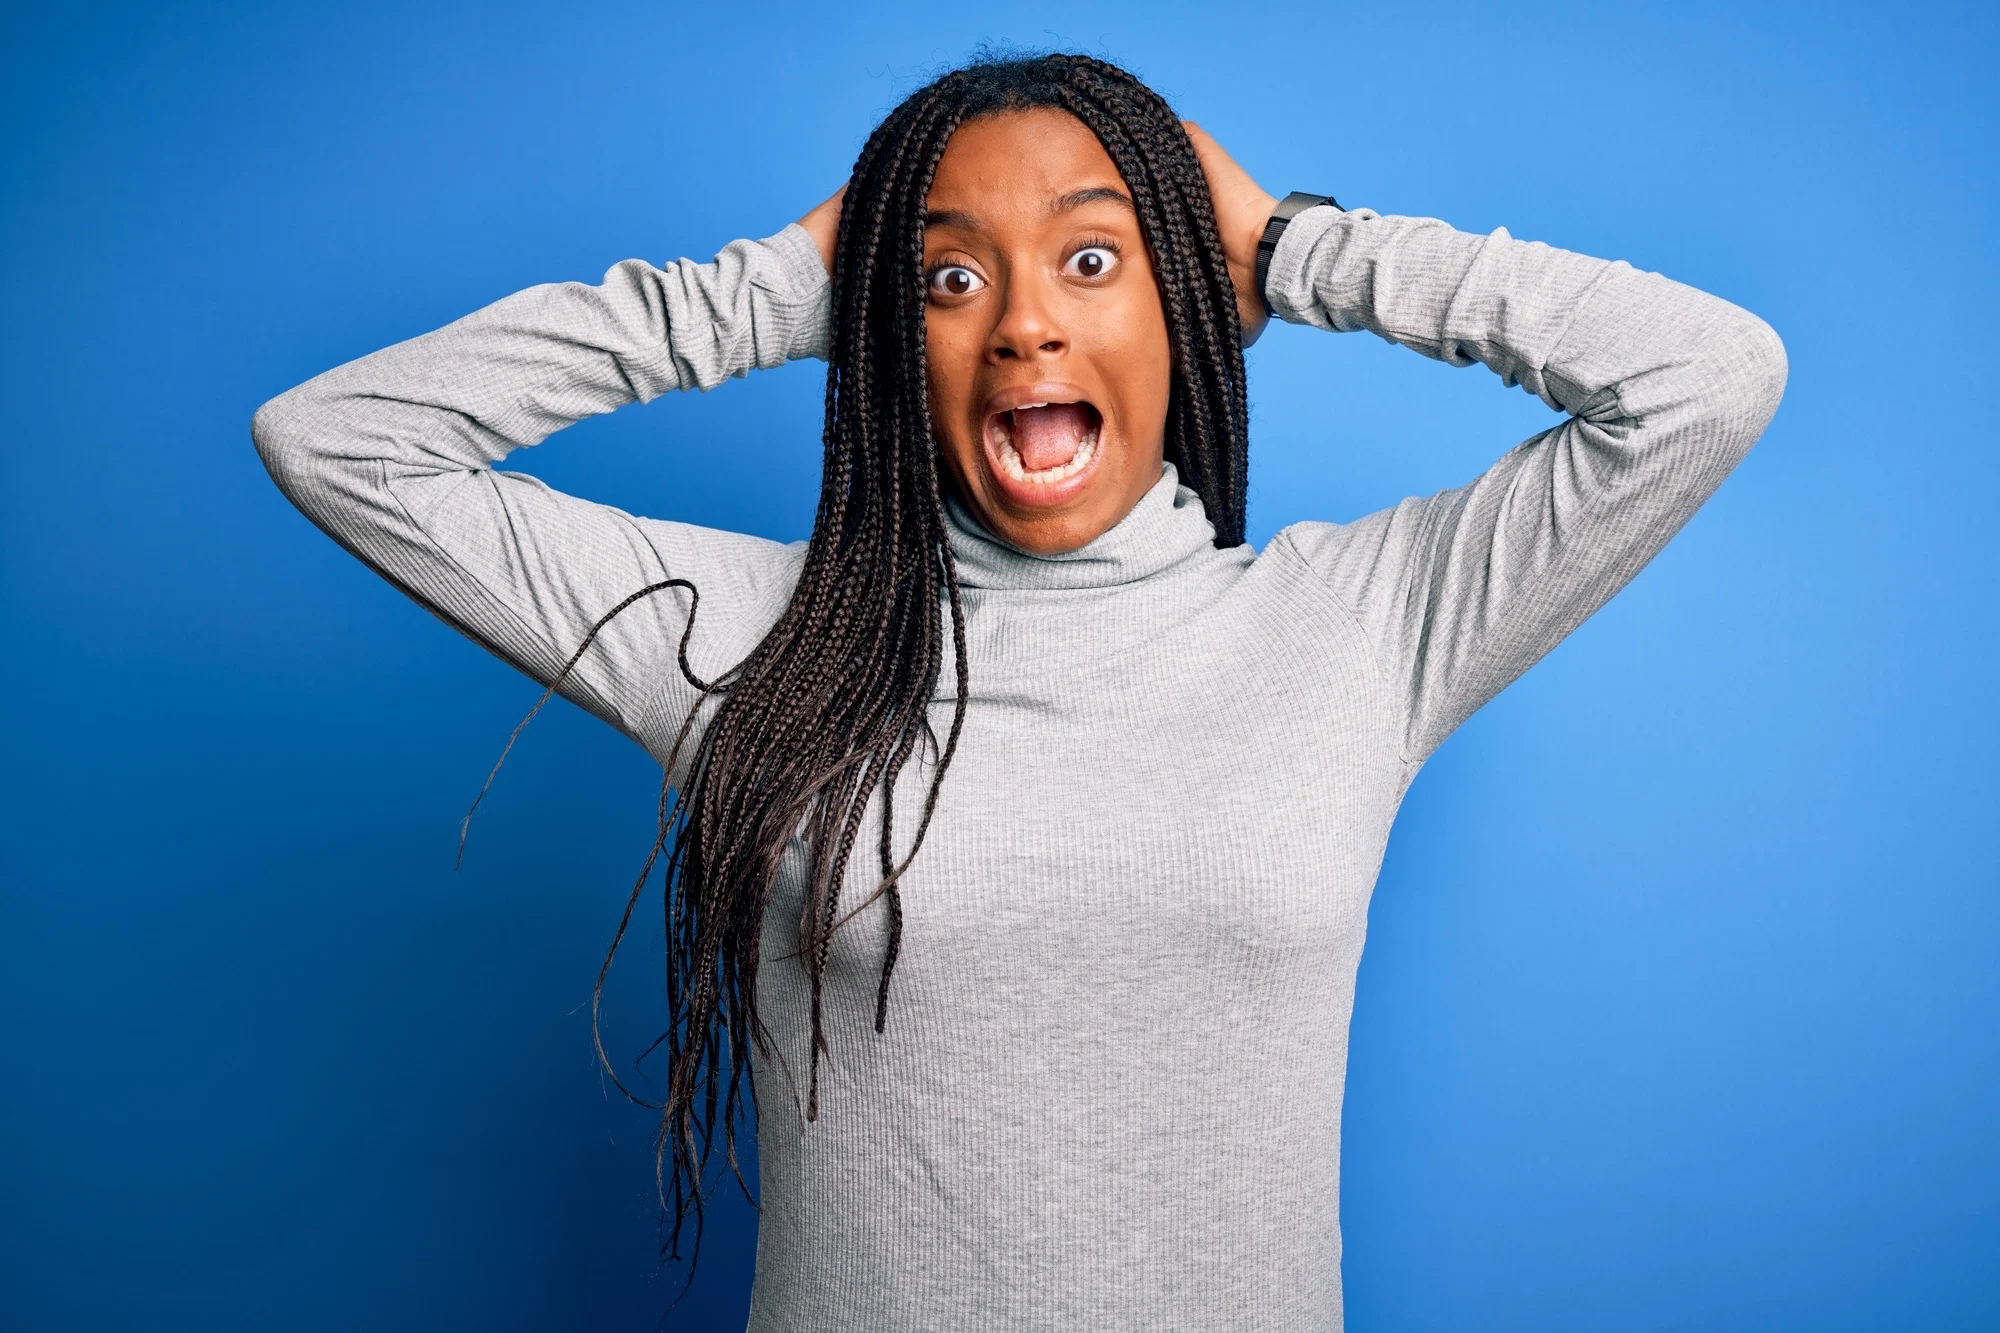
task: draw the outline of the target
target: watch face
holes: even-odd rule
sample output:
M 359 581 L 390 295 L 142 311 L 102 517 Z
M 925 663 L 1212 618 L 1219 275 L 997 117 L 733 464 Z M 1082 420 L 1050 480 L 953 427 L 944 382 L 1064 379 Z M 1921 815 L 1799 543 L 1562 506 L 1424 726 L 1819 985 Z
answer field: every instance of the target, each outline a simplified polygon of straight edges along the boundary
M 1331 197 L 1301 192 L 1291 192 L 1279 205 L 1274 217 L 1288 220 L 1311 207 L 1334 202 Z

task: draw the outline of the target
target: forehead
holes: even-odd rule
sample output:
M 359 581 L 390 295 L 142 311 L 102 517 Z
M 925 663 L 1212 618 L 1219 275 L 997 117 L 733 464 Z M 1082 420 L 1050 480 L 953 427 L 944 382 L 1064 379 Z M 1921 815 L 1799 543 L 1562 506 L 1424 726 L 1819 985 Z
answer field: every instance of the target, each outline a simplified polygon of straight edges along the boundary
M 1126 192 L 1121 175 L 1095 135 L 1071 114 L 1051 107 L 984 115 L 959 127 L 948 143 L 933 180 L 927 204 L 930 209 L 962 211 L 993 220 L 1010 213 L 1043 213 L 1051 202 L 1083 188 L 1104 187 Z

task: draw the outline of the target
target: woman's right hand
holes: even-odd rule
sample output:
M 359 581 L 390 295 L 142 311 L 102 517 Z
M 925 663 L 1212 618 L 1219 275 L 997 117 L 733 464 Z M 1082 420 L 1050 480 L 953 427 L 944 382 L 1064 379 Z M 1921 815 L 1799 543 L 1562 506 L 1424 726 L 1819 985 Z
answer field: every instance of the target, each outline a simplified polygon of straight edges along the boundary
M 830 276 L 833 272 L 839 221 L 843 197 L 847 187 L 843 185 L 839 190 L 800 219 L 799 224 L 813 239 Z
M 1271 316 L 1263 292 L 1257 289 L 1255 278 L 1258 244 L 1278 200 L 1266 191 L 1200 127 L 1192 121 L 1183 121 L 1210 189 L 1215 217 L 1233 282 L 1237 291 L 1243 346 L 1253 344 Z

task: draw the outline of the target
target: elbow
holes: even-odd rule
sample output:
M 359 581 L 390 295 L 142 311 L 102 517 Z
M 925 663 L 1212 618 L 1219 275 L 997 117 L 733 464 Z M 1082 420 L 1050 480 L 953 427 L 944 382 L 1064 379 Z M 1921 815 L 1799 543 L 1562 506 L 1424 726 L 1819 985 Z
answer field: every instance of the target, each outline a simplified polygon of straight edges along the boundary
M 1779 407 L 1788 378 L 1788 358 L 1782 339 L 1765 320 L 1733 306 L 1732 317 L 1718 332 L 1707 356 L 1715 383 L 1714 408 L 1725 433 L 1739 455 L 1747 452 L 1761 435 Z
M 261 405 L 253 415 L 250 425 L 251 438 L 259 456 L 269 470 L 275 471 L 276 463 L 283 453 L 287 436 L 287 411 L 285 397 L 281 395 Z
M 253 415 L 250 427 L 252 442 L 267 471 L 282 491 L 293 496 L 306 474 L 313 470 L 316 443 L 325 439 L 325 430 L 315 429 L 316 410 L 303 385 L 276 396 L 260 406 Z
M 290 494 L 296 447 L 300 434 L 297 428 L 297 413 L 288 393 L 272 399 L 258 408 L 252 417 L 250 431 L 253 444 L 267 472 L 282 491 Z
M 1761 318 L 1744 312 L 1745 330 L 1738 338 L 1743 348 L 1741 356 L 1744 366 L 1745 396 L 1759 431 L 1774 415 L 1782 398 L 1788 378 L 1788 356 L 1782 340 L 1773 327 Z

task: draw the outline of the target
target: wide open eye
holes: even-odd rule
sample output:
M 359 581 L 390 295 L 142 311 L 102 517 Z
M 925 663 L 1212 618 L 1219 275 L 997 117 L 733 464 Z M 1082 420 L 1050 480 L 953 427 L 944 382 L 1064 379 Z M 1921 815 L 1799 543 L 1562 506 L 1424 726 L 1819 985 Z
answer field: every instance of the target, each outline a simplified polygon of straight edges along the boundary
M 1117 253 L 1108 246 L 1087 246 L 1071 256 L 1063 270 L 1065 274 L 1090 279 L 1103 277 L 1110 273 L 1119 261 Z
M 986 284 L 984 279 L 970 268 L 962 265 L 946 265 L 933 270 L 929 277 L 928 285 L 934 293 L 954 297 L 966 296 L 983 288 Z

